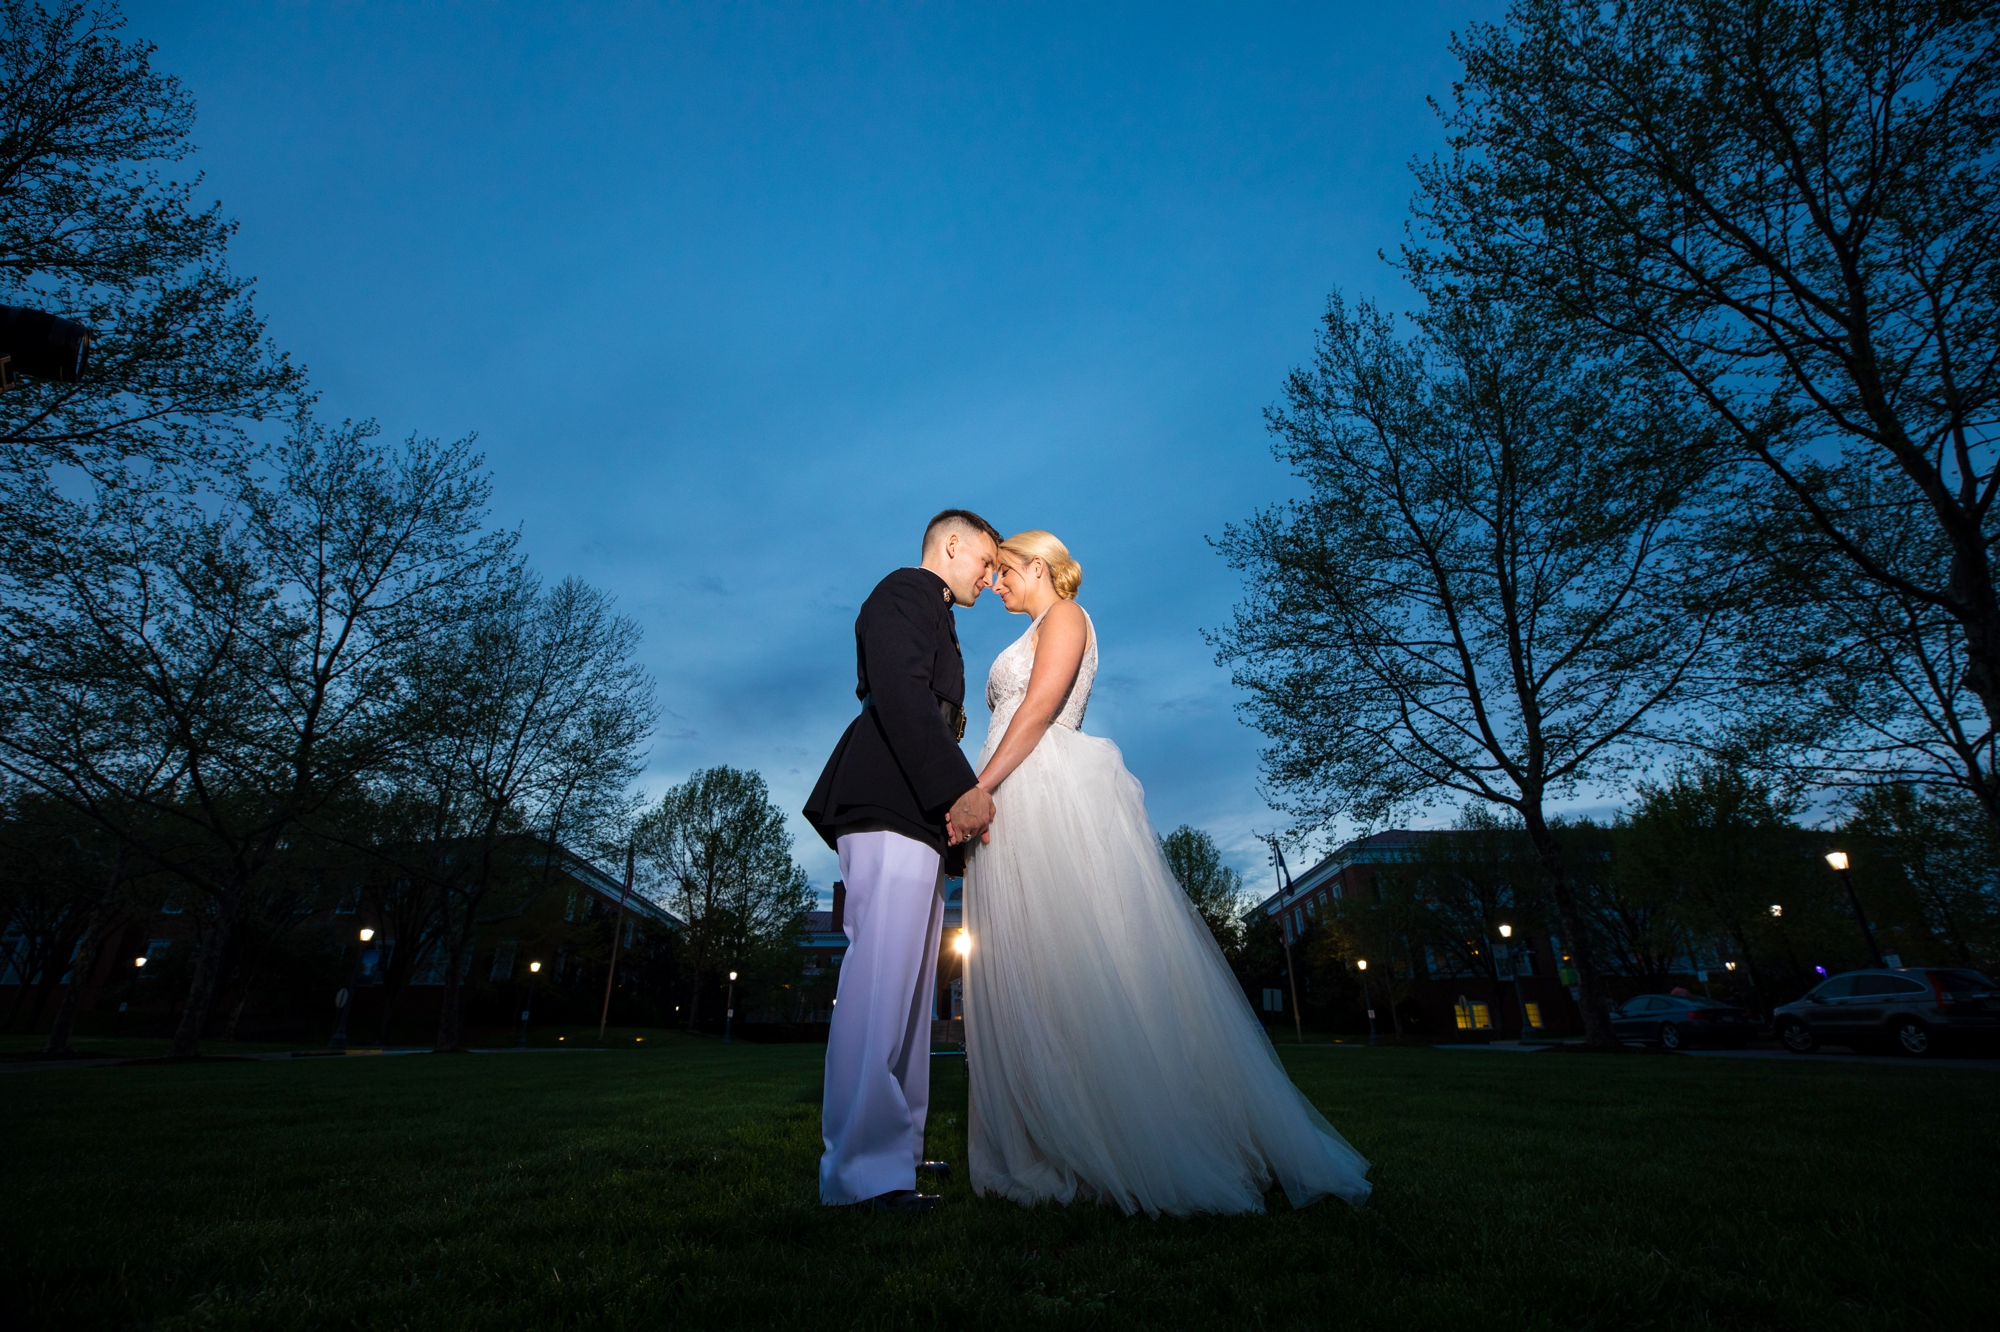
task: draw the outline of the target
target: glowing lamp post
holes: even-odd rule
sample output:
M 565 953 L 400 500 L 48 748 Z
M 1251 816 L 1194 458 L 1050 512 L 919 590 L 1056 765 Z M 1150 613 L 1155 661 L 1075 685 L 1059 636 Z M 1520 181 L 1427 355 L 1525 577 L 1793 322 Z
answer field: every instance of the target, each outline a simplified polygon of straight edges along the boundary
M 1885 966 L 1884 958 L 1877 944 L 1853 886 L 1849 866 L 1849 856 L 1843 851 L 1836 850 L 1826 854 L 1825 860 L 1840 875 L 1856 919 L 1877 968 Z
M 122 1016 L 136 996 L 136 983 L 148 960 L 146 956 L 141 955 L 134 958 L 131 979 L 128 985 L 128 999 L 121 1003 L 114 1017 L 113 1035 L 117 1035 L 122 1027 Z
M 734 988 L 739 974 L 735 971 L 728 972 L 729 984 L 725 1023 L 725 1043 L 733 1042 Z
M 336 1004 L 339 1014 L 336 1027 L 329 1041 L 328 1049 L 344 1051 L 347 1047 L 347 1030 L 351 1004 L 352 990 L 357 982 L 361 950 L 357 947 L 354 961 L 349 966 L 347 979 L 336 995 Z M 373 938 L 374 930 L 367 928 L 358 931 L 359 942 L 364 945 Z
M 534 984 L 542 965 L 539 961 L 531 961 L 529 965 L 530 978 L 520 1015 L 520 1030 L 517 1039 L 517 1048 L 525 1049 L 527 1045 L 527 1037 Z
M 1359 958 L 1356 963 L 1357 969 L 1361 972 L 1364 991 L 1364 1000 L 1369 1026 L 1369 1044 L 1374 1047 L 1378 1042 L 1376 1019 L 1376 1014 L 1366 975 L 1368 964 L 1366 958 Z
M 1520 1040 L 1527 1040 L 1531 1029 L 1531 1025 L 1519 976 L 1519 968 L 1510 961 L 1509 967 L 1517 1000 L 1517 1007 L 1520 1017 Z M 1512 926 L 1504 923 L 1498 926 L 1498 931 L 1503 941 L 1511 940 Z M 1503 947 L 1512 948 L 1511 944 L 1503 943 Z M 1539 1029 L 1539 1024 L 1532 1024 L 1533 1028 Z

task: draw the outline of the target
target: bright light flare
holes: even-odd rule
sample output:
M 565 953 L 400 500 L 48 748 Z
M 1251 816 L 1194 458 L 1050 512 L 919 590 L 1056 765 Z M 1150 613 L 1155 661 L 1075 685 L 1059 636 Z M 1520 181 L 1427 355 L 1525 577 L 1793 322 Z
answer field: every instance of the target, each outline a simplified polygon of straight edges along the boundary
M 960 928 L 955 935 L 952 946 L 954 952 L 962 958 L 969 956 L 972 949 L 972 942 L 968 931 Z
M 1833 851 L 1826 854 L 1825 858 L 1828 864 L 1836 871 L 1846 871 L 1849 867 L 1849 856 L 1843 851 Z
M 375 932 L 372 928 L 364 928 L 359 931 L 359 937 L 360 941 L 365 943 L 371 941 Z

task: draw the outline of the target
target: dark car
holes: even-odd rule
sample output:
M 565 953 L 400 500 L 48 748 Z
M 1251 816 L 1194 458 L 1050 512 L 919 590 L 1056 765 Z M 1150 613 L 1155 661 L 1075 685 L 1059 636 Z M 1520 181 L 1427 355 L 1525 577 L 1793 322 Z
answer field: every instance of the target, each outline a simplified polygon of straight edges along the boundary
M 1656 1043 L 1672 1051 L 1695 1045 L 1719 1045 L 1742 1049 L 1755 1030 L 1745 1009 L 1694 995 L 1652 995 L 1633 997 L 1611 1013 L 1613 1032 L 1622 1040 Z
M 2000 991 L 1986 975 L 1967 969 L 1907 968 L 1848 972 L 1827 979 L 1801 1000 L 1774 1009 L 1773 1024 L 1780 1043 L 1796 1053 L 1810 1053 L 1823 1042 L 1860 1049 L 1883 1046 L 1918 1057 L 1932 1052 L 1940 1043 L 1971 1038 L 1989 1041 L 2000 1032 Z

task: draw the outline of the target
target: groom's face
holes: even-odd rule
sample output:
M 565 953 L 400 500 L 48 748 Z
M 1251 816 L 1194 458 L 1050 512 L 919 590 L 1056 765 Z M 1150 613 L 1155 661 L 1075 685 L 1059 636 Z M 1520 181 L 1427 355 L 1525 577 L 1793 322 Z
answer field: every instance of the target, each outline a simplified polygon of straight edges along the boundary
M 991 585 L 998 558 L 997 548 L 991 538 L 981 533 L 973 534 L 954 532 L 946 536 L 943 550 L 944 568 L 939 571 L 948 586 L 957 605 L 970 607 L 982 591 Z

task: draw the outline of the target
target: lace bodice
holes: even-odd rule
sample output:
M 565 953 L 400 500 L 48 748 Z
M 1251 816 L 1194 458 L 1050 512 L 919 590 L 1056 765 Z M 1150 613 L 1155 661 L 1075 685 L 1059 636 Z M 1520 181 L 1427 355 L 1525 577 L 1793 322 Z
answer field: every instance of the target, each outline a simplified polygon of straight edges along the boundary
M 1041 617 L 1037 617 L 1024 634 L 995 658 L 987 681 L 986 701 L 993 714 L 989 725 L 988 746 L 994 744 L 1003 735 L 1027 690 L 1034 661 L 1034 639 Z M 1085 611 L 1088 636 L 1085 651 L 1069 693 L 1054 722 L 1073 730 L 1079 729 L 1085 714 L 1098 663 L 1098 654 L 1094 625 Z

